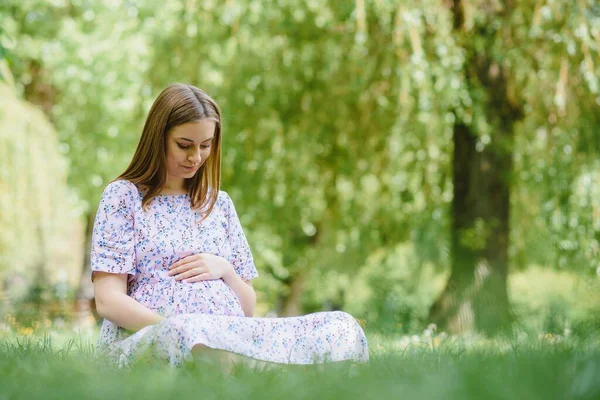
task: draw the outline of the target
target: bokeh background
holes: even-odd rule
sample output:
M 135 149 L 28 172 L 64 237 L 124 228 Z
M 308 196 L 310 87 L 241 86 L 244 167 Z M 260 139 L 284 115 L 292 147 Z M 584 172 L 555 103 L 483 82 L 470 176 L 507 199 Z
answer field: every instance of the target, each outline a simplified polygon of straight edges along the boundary
M 357 317 L 368 331 L 405 334 L 436 328 L 455 334 L 477 331 L 485 333 L 516 332 L 528 335 L 596 335 L 600 333 L 600 5 L 592 0 L 469 1 L 465 0 L 223 0 L 1 0 L 0 5 L 0 319 L 3 329 L 26 333 L 41 327 L 96 326 L 89 270 L 89 241 L 97 204 L 104 186 L 125 169 L 134 151 L 152 101 L 168 83 L 186 82 L 204 89 L 220 104 L 224 117 L 222 186 L 233 198 L 261 275 L 255 284 L 258 294 L 258 316 L 285 316 L 341 308 Z

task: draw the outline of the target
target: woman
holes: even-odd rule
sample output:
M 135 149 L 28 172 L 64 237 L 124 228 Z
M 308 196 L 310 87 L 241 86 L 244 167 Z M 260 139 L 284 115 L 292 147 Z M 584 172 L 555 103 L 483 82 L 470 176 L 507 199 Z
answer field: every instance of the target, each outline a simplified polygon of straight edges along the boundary
M 91 255 L 92 276 L 98 313 L 104 318 L 98 347 L 124 366 L 148 349 L 157 357 L 178 365 L 199 350 L 222 350 L 253 359 L 276 363 L 308 364 L 327 361 L 368 360 L 367 342 L 363 331 L 351 316 L 342 312 L 326 312 L 291 318 L 253 318 L 256 298 L 251 280 L 258 276 L 249 247 L 230 197 L 220 189 L 221 117 L 218 106 L 206 93 L 192 86 L 177 84 L 168 87 L 156 99 L 148 115 L 139 144 L 128 168 L 114 181 L 107 185 L 102 195 L 94 225 Z

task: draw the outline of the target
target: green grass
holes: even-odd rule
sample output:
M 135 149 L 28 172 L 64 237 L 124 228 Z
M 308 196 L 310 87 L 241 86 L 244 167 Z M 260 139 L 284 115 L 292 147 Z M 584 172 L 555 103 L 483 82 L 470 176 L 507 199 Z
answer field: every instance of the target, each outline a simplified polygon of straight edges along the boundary
M 343 399 L 387 398 L 424 399 L 600 399 L 600 347 L 596 341 L 581 342 L 553 337 L 512 343 L 507 341 L 491 341 L 473 337 L 435 339 L 431 337 L 395 338 L 370 334 L 371 362 L 359 365 L 344 363 L 304 367 L 284 366 L 261 372 L 244 367 L 235 369 L 232 375 L 225 375 L 213 366 L 200 361 L 192 361 L 177 369 L 156 363 L 140 362 L 129 369 L 117 369 L 105 360 L 95 357 L 91 339 L 81 335 L 71 339 L 54 333 L 39 337 L 7 335 L 0 340 L 0 399 L 65 399 L 78 398 L 106 399 L 117 397 L 125 399 L 221 399 L 225 398 L 254 399 L 338 398 Z

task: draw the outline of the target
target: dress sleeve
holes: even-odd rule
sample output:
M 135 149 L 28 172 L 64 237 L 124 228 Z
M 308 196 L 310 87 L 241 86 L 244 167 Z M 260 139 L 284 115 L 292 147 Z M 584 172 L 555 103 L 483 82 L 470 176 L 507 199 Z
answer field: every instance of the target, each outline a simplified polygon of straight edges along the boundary
M 115 181 L 107 185 L 102 195 L 95 219 L 92 236 L 90 260 L 93 280 L 95 272 L 99 271 L 120 274 L 128 274 L 133 275 L 137 274 L 135 263 L 134 232 L 134 216 L 133 209 L 134 193 L 129 183 L 124 181 Z
M 225 192 L 221 192 L 225 195 L 226 208 L 225 206 L 227 221 L 227 239 L 231 248 L 231 254 L 228 260 L 233 266 L 236 272 L 245 282 L 258 277 L 258 273 L 256 269 L 251 251 L 240 222 L 233 203 L 230 197 Z

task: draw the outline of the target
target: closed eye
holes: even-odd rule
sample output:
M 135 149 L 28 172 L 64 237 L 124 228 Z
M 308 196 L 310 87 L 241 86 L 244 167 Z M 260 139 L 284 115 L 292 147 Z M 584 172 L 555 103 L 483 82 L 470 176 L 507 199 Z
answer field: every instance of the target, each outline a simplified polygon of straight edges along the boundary
M 178 143 L 178 147 L 182 149 L 188 149 L 192 146 L 190 145 L 182 145 Z M 210 146 L 210 144 L 206 145 L 201 145 L 200 147 L 204 149 L 209 148 Z

